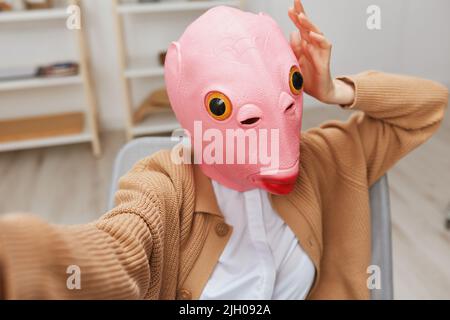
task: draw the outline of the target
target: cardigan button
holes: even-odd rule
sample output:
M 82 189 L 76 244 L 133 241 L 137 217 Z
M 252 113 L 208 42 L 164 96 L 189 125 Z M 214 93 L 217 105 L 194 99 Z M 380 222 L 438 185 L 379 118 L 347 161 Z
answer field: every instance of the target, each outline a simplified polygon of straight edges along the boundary
M 308 238 L 308 243 L 310 247 L 313 247 L 314 245 L 314 240 L 312 236 Z
M 190 291 L 186 289 L 180 289 L 177 296 L 178 300 L 190 300 L 192 299 L 192 295 Z
M 222 237 L 226 236 L 229 232 L 230 228 L 227 224 L 223 222 L 220 222 L 216 224 L 215 229 L 216 234 L 220 237 Z

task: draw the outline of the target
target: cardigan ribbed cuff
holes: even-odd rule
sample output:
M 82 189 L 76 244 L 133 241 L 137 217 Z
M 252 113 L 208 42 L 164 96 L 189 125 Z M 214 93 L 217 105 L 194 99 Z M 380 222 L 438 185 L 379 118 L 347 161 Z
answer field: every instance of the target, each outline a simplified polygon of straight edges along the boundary
M 363 110 L 365 105 L 372 103 L 374 98 L 373 93 L 377 94 L 377 89 L 373 87 L 375 81 L 368 81 L 370 74 L 374 74 L 378 72 L 374 71 L 368 71 L 354 75 L 342 76 L 335 78 L 350 84 L 354 86 L 355 91 L 355 95 L 353 103 L 349 105 L 339 105 L 345 109 L 358 109 Z

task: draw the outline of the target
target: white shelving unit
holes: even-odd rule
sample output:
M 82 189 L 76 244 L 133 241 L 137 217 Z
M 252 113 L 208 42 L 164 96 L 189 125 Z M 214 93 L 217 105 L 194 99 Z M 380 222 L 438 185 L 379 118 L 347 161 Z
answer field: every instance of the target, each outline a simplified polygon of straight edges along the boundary
M 73 76 L 46 78 L 39 77 L 27 79 L 22 79 L 7 81 L 0 81 L 0 101 L 2 92 L 14 91 L 18 94 L 26 94 L 26 90 L 31 89 L 47 88 L 69 86 L 82 86 L 86 101 L 86 105 L 84 109 L 85 117 L 85 122 L 84 129 L 81 133 L 51 137 L 0 143 L 0 152 L 35 148 L 80 143 L 91 143 L 93 152 L 96 157 L 101 154 L 98 127 L 97 105 L 95 97 L 93 83 L 88 58 L 88 48 L 83 29 L 80 30 L 73 30 L 78 50 L 79 62 L 79 74 Z M 62 20 L 61 26 L 66 27 L 64 20 L 68 18 L 69 14 L 66 7 L 61 8 L 41 9 L 39 10 L 3 12 L 0 13 L 0 26 L 5 23 L 40 22 L 52 20 Z M 77 5 L 81 7 L 81 0 L 69 0 L 66 5 Z
M 85 129 L 84 131 L 78 134 L 66 135 L 44 138 L 37 139 L 16 141 L 17 142 L 0 143 L 0 152 L 38 148 L 45 147 L 83 143 L 92 142 L 92 135 L 89 131 Z
M 172 12 L 181 13 L 194 13 L 198 11 L 198 15 L 211 8 L 216 6 L 225 5 L 235 7 L 242 7 L 241 1 L 237 0 L 221 1 L 223 0 L 190 0 L 168 1 L 140 3 L 141 2 L 129 3 L 123 3 L 119 0 L 114 0 L 114 10 L 118 49 L 119 55 L 119 65 L 121 69 L 121 78 L 123 90 L 126 119 L 126 130 L 127 138 L 131 139 L 138 136 L 159 134 L 169 132 L 180 127 L 169 107 L 166 112 L 158 111 L 149 115 L 141 122 L 137 124 L 133 123 L 133 115 L 135 108 L 135 102 L 133 101 L 132 86 L 131 82 L 149 78 L 160 79 L 164 76 L 164 70 L 162 66 L 150 66 L 146 60 L 132 59 L 128 57 L 129 52 L 126 43 L 126 32 L 123 24 L 124 17 L 132 18 L 134 15 L 151 14 L 167 14 Z M 149 38 L 151 38 L 151 32 L 149 32 Z M 168 44 L 172 39 L 168 39 Z
M 153 67 L 155 66 L 149 66 L 145 59 L 128 59 L 127 66 L 124 71 L 124 76 L 129 79 L 132 79 L 148 77 L 158 77 L 164 75 L 164 68 L 161 66 Z
M 30 10 L 3 12 L 0 15 L 0 23 L 5 22 L 10 22 L 31 21 L 59 19 L 64 19 L 68 17 L 68 14 L 65 9 L 56 8 L 52 9 Z
M 163 132 L 169 132 L 179 127 L 179 125 L 177 121 L 171 112 L 156 112 L 150 116 L 146 118 L 140 123 L 132 127 L 132 136 L 140 136 L 153 134 L 157 134 Z
M 37 88 L 52 87 L 69 85 L 82 84 L 84 79 L 79 75 L 72 76 L 49 78 L 40 78 L 36 77 L 36 78 L 25 79 L 6 81 L 0 81 L 0 91 L 7 91 Z

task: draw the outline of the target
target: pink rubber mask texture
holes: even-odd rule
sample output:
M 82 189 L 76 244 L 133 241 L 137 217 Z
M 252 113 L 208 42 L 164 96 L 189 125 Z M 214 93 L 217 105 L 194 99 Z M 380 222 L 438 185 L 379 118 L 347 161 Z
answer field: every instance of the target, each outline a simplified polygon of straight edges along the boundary
M 303 99 L 301 91 L 294 93 L 290 85 L 291 70 L 296 67 L 300 72 L 297 60 L 284 35 L 274 20 L 265 14 L 255 14 L 228 7 L 220 6 L 209 10 L 188 26 L 179 40 L 170 44 L 165 61 L 165 81 L 172 108 L 181 126 L 190 133 L 194 152 L 198 159 L 202 158 L 200 167 L 204 174 L 224 185 L 238 191 L 245 191 L 256 188 L 261 188 L 276 194 L 286 194 L 292 191 L 299 172 L 300 136 Z M 226 108 L 231 113 L 224 119 L 216 119 L 209 111 L 208 97 L 212 93 L 220 93 L 228 98 L 231 108 Z M 222 162 L 218 161 L 214 162 L 202 160 L 205 154 L 221 155 Z M 227 133 L 235 134 L 236 140 L 232 143 L 227 143 Z M 214 143 L 214 152 L 211 151 L 213 142 L 219 136 L 223 137 L 222 143 Z M 240 161 L 236 160 L 244 145 L 245 152 Z M 244 133 L 244 144 L 237 141 Z

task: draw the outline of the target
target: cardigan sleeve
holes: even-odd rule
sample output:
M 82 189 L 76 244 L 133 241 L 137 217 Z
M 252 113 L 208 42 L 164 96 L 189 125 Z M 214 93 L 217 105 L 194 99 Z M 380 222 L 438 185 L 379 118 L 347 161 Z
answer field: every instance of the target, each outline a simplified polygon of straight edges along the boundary
M 360 111 L 352 115 L 347 122 L 331 121 L 324 124 L 319 128 L 308 131 L 304 138 L 316 147 L 316 151 L 337 171 L 344 172 L 357 171 L 359 166 L 363 164 L 369 187 L 383 175 L 401 158 L 431 137 L 441 123 L 448 100 L 448 89 L 441 84 L 428 80 L 413 77 L 370 71 L 353 76 L 339 78 L 355 86 L 355 99 L 352 105 L 343 108 Z
M 164 213 L 176 206 L 167 177 L 160 173 L 147 170 L 143 161 L 121 179 L 119 190 L 116 194 L 116 207 L 95 222 L 84 225 L 70 226 L 51 225 L 31 215 L 7 215 L 0 218 L 0 297 L 6 299 L 137 299 L 152 296 L 151 289 L 156 288 L 161 280 L 162 245 L 164 230 L 162 222 Z

